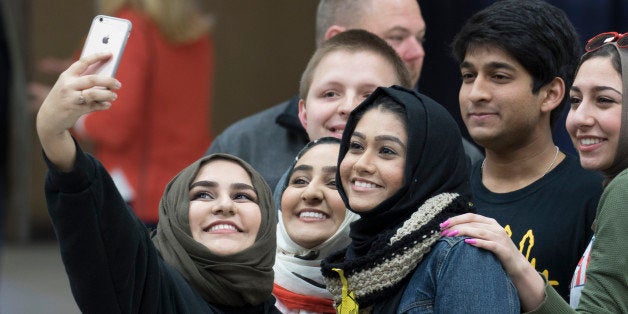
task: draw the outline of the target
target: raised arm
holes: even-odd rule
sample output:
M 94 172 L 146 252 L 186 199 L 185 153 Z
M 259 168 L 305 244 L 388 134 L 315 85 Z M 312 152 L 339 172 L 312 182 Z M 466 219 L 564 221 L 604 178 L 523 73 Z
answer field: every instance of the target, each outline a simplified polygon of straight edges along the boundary
M 105 110 L 111 107 L 111 101 L 116 100 L 117 94 L 111 90 L 118 90 L 121 86 L 120 82 L 113 78 L 100 75 L 82 75 L 90 65 L 105 61 L 111 57 L 111 53 L 99 53 L 85 57 L 74 63 L 65 71 L 61 74 L 43 103 L 38 113 L 36 123 L 37 131 L 43 150 L 50 161 L 61 170 L 66 172 L 72 170 L 76 157 L 76 148 L 69 131 L 74 125 L 80 116 L 94 111 Z
M 522 309 L 528 311 L 536 309 L 543 301 L 545 297 L 545 282 L 541 276 L 519 251 L 508 235 L 503 227 L 497 223 L 494 219 L 475 214 L 463 214 L 449 219 L 441 224 L 442 232 L 443 236 L 465 236 L 470 238 L 465 240 L 468 244 L 490 251 L 497 256 L 506 272 L 517 289 Z
M 83 74 L 90 65 L 105 61 L 111 57 L 109 53 L 90 55 L 74 63 L 62 73 L 41 106 L 37 118 L 37 131 L 50 168 L 46 178 L 46 198 L 51 219 L 58 241 L 62 258 L 75 300 L 82 312 L 120 313 L 153 312 L 160 306 L 160 297 L 173 281 L 163 281 L 162 268 L 145 226 L 133 214 L 120 195 L 105 168 L 94 157 L 82 153 L 72 138 L 69 130 L 83 114 L 110 108 L 120 84 L 116 79 L 105 76 Z M 175 292 L 162 299 L 168 300 Z

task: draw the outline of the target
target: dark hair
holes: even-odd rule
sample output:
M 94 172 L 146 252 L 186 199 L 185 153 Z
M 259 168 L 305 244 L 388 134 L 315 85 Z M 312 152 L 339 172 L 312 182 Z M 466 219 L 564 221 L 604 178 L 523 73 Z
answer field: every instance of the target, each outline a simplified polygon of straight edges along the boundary
M 621 124 L 619 134 L 619 143 L 612 163 L 607 169 L 601 169 L 605 178 L 603 183 L 605 187 L 621 172 L 628 168 L 628 146 L 625 139 L 628 138 L 628 133 L 626 129 L 628 114 L 627 116 L 628 101 L 626 96 L 627 82 L 627 78 L 623 70 L 622 57 L 626 63 L 626 51 L 622 48 L 617 47 L 615 44 L 606 44 L 596 50 L 584 54 L 580 60 L 579 67 L 588 60 L 595 58 L 609 58 L 613 68 L 620 76 L 622 83 L 622 107 L 620 116 Z
M 413 85 L 407 68 L 394 49 L 388 45 L 388 43 L 379 37 L 367 31 L 359 29 L 352 29 L 340 33 L 332 37 L 323 43 L 314 53 L 310 59 L 301 77 L 299 91 L 299 95 L 301 99 L 306 100 L 309 89 L 312 83 L 314 73 L 323 58 L 332 52 L 341 51 L 346 51 L 351 53 L 366 52 L 371 52 L 376 54 L 384 59 L 393 67 L 395 76 L 398 82 L 393 85 L 400 85 L 409 88 Z
M 455 37 L 452 43 L 452 52 L 455 59 L 459 62 L 463 61 L 468 50 L 476 49 L 481 46 L 491 45 L 502 49 L 519 62 L 533 78 L 532 94 L 538 93 L 540 88 L 551 82 L 555 77 L 561 77 L 565 83 L 566 90 L 570 89 L 573 83 L 574 75 L 582 49 L 579 37 L 564 11 L 542 0 L 505 0 L 497 2 L 477 13 L 470 18 Z M 552 126 L 559 117 L 568 99 L 568 93 L 565 93 L 563 100 L 551 113 L 549 122 Z
M 615 47 L 611 44 L 606 44 L 598 49 L 591 52 L 585 53 L 581 58 L 579 62 L 578 67 L 575 72 L 574 77 L 577 73 L 581 65 L 586 61 L 593 58 L 598 57 L 606 57 L 610 58 L 612 66 L 617 72 L 622 77 L 622 67 L 620 58 L 619 53 Z
M 314 147 L 319 145 L 326 144 L 334 144 L 339 145 L 341 144 L 341 140 L 335 137 L 327 136 L 329 137 L 324 137 L 308 142 L 298 153 L 291 165 L 285 181 L 282 187 L 282 194 L 289 184 L 291 175 L 292 176 L 295 167 L 297 163 L 301 158 L 305 154 Z
M 373 109 L 379 109 L 383 111 L 391 113 L 398 117 L 401 122 L 406 130 L 408 129 L 408 123 L 409 123 L 405 106 L 400 104 L 389 96 L 384 95 L 379 97 L 374 100 L 362 110 L 355 115 L 355 120 L 358 121 L 364 116 L 364 114 Z
M 319 145 L 324 144 L 336 144 L 340 145 L 341 141 L 340 139 L 335 137 L 327 136 L 328 137 L 323 137 L 316 140 L 314 140 L 306 144 L 297 155 L 295 159 L 295 161 L 297 161 L 306 153 L 312 148 Z

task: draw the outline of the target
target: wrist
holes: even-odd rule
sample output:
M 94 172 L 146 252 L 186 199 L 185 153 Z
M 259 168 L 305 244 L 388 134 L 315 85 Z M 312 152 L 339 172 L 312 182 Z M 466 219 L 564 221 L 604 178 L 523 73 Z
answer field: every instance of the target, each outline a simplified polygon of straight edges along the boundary
M 522 309 L 527 312 L 536 309 L 541 305 L 545 298 L 545 280 L 542 276 L 522 255 L 513 273 L 509 275 L 518 292 Z

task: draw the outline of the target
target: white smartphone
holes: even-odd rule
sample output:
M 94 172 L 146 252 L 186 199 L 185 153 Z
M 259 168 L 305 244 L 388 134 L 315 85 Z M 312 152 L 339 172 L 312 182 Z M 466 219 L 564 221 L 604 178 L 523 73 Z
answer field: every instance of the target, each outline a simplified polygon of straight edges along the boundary
M 84 74 L 99 74 L 114 77 L 116 72 L 129 36 L 132 26 L 131 22 L 125 19 L 118 18 L 104 15 L 98 15 L 93 20 L 86 40 L 81 55 L 81 57 L 100 52 L 112 52 L 112 57 L 105 62 L 93 64 L 88 68 Z

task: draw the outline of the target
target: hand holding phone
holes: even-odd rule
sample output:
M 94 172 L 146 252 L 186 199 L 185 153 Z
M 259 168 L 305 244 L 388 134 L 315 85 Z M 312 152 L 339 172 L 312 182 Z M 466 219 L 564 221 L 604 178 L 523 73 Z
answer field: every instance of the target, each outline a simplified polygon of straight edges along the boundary
M 108 52 L 112 53 L 112 57 L 106 61 L 92 65 L 83 74 L 96 74 L 114 77 L 121 58 L 132 27 L 131 22 L 125 19 L 102 15 L 98 15 L 93 20 L 81 54 L 81 57 L 100 52 Z

